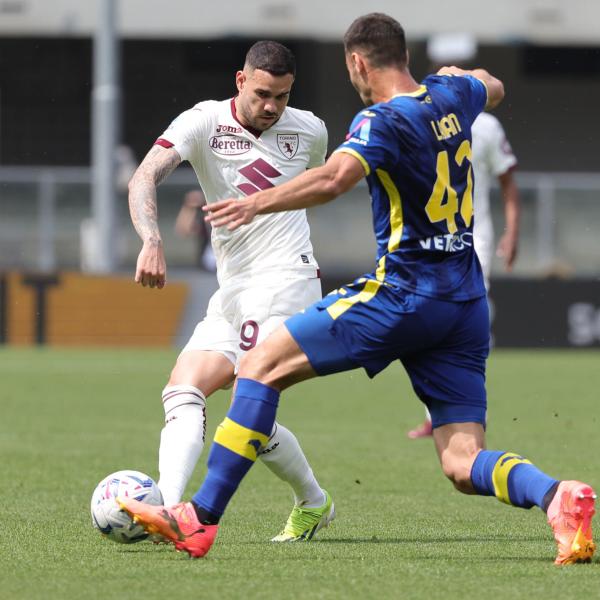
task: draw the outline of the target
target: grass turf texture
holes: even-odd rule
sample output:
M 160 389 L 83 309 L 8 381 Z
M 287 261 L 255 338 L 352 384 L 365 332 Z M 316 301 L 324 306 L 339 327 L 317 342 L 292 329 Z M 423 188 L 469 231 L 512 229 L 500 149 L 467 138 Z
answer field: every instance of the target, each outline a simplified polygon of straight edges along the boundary
M 125 468 L 139 469 L 156 477 L 156 455 L 162 419 L 160 392 L 176 354 L 171 351 L 4 350 L 0 350 L 0 453 L 2 464 L 0 471 L 0 597 L 13 599 L 96 598 L 243 598 L 263 596 L 286 598 L 463 598 L 467 597 L 544 598 L 586 597 L 600 586 L 600 562 L 560 569 L 552 566 L 555 550 L 550 529 L 538 508 L 527 511 L 508 507 L 491 498 L 465 497 L 456 492 L 441 474 L 430 440 L 408 441 L 405 431 L 422 418 L 422 410 L 401 367 L 393 366 L 371 382 L 359 371 L 301 384 L 284 394 L 279 417 L 297 434 L 322 484 L 333 494 L 339 518 L 312 542 L 278 546 L 268 541 L 282 526 L 291 507 L 289 491 L 260 464 L 249 473 L 229 508 L 216 543 L 208 557 L 194 562 L 168 548 L 144 542 L 126 547 L 103 539 L 90 525 L 89 502 L 95 484 L 108 473 Z M 579 478 L 600 489 L 598 391 L 600 387 L 600 355 L 596 352 L 495 352 L 489 362 L 489 448 L 520 452 L 557 478 Z M 210 399 L 208 440 L 227 409 L 229 394 L 224 392 Z M 204 456 L 187 493 L 194 492 L 204 473 Z

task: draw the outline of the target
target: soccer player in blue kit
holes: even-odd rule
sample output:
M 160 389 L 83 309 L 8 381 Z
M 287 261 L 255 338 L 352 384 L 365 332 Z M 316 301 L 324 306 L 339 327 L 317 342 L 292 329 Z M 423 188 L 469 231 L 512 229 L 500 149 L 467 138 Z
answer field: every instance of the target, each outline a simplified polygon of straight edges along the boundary
M 489 315 L 482 272 L 472 242 L 473 218 L 470 126 L 482 110 L 496 106 L 505 95 L 502 83 L 482 69 L 467 71 L 447 66 L 418 84 L 410 74 L 404 32 L 399 23 L 385 14 L 371 13 L 355 20 L 344 36 L 345 58 L 351 81 L 367 107 L 354 118 L 346 140 L 322 167 L 313 169 L 284 184 L 239 200 L 225 200 L 208 206 L 210 223 L 232 229 L 251 221 L 254 215 L 303 208 L 327 202 L 348 190 L 366 175 L 372 200 L 373 224 L 378 247 L 376 269 L 292 317 L 242 359 L 230 411 L 215 435 L 208 461 L 208 474 L 192 501 L 167 508 L 151 506 L 123 498 L 120 505 L 150 532 L 158 532 L 195 558 L 207 554 L 216 536 L 220 516 L 271 432 L 281 391 L 304 379 L 363 367 L 371 378 L 392 362 L 400 359 L 419 398 L 426 404 L 432 416 L 434 440 L 443 472 L 462 493 L 495 496 L 502 502 L 524 508 L 538 506 L 546 513 L 558 547 L 556 565 L 590 561 L 595 549 L 591 527 L 596 495 L 590 486 L 578 481 L 557 481 L 517 453 L 485 450 L 486 389 L 485 366 L 489 348 Z

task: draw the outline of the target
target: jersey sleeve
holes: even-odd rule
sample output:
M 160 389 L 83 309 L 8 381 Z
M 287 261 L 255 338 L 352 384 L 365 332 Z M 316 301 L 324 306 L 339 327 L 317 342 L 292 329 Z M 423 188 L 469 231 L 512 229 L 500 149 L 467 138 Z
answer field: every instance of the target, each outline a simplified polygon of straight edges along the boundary
M 388 169 L 398 162 L 398 146 L 389 121 L 385 117 L 385 113 L 380 110 L 375 110 L 372 106 L 370 109 L 361 111 L 354 119 L 344 142 L 334 151 L 347 153 L 356 157 L 361 163 L 367 176 L 377 168 Z
M 176 118 L 172 122 L 162 135 L 157 139 L 155 143 L 164 147 L 173 148 L 177 151 L 182 160 L 192 161 L 197 154 L 199 147 L 199 142 L 206 137 L 208 117 L 205 111 L 197 106 L 182 113 Z
M 488 160 L 490 171 L 496 177 L 502 175 L 517 164 L 517 159 L 507 138 L 500 122 L 494 118 L 493 124 L 490 128 Z
M 448 76 L 456 88 L 463 102 L 463 109 L 466 114 L 473 122 L 478 115 L 483 111 L 487 103 L 488 94 L 487 87 L 481 80 L 469 75 L 459 76 L 454 75 Z
M 324 122 L 320 119 L 318 119 L 319 125 L 315 140 L 311 148 L 308 165 L 307 168 L 311 168 L 320 166 L 324 164 L 327 151 L 328 141 L 328 133 Z

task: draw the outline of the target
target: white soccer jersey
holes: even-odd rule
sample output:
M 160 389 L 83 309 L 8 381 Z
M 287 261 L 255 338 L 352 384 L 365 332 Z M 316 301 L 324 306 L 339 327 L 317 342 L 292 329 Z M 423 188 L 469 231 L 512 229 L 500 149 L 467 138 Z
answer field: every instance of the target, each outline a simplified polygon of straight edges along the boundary
M 472 124 L 472 161 L 475 178 L 474 191 L 474 240 L 475 248 L 481 263 L 486 281 L 489 277 L 494 249 L 494 237 L 490 207 L 490 188 L 493 178 L 500 176 L 517 164 L 517 160 L 507 139 L 504 131 L 498 119 L 488 113 L 481 113 Z
M 287 107 L 278 121 L 268 130 L 261 132 L 242 126 L 236 116 L 234 99 L 222 101 L 205 101 L 199 103 L 176 118 L 156 143 L 174 148 L 184 160 L 189 161 L 195 171 L 208 203 L 231 197 L 243 197 L 285 182 L 309 168 L 323 164 L 327 148 L 327 131 L 323 122 L 311 112 Z M 312 269 L 313 273 L 317 267 L 310 239 L 310 233 L 305 210 L 297 210 L 256 216 L 254 220 L 234 231 L 228 231 L 225 227 L 213 228 L 212 241 L 217 261 L 217 274 L 220 285 L 239 275 L 248 276 L 271 271 Z

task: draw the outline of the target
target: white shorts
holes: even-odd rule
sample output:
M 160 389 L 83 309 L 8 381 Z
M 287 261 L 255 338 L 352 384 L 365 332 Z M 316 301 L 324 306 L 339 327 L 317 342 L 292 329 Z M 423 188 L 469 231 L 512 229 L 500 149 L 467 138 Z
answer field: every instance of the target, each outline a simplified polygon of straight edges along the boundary
M 322 298 L 321 281 L 317 276 L 309 277 L 305 274 L 289 273 L 274 273 L 269 276 L 227 284 L 219 289 L 210 299 L 205 318 L 196 327 L 191 337 L 181 353 L 192 350 L 217 351 L 230 360 L 237 370 L 241 356 L 264 339 L 288 318 Z

